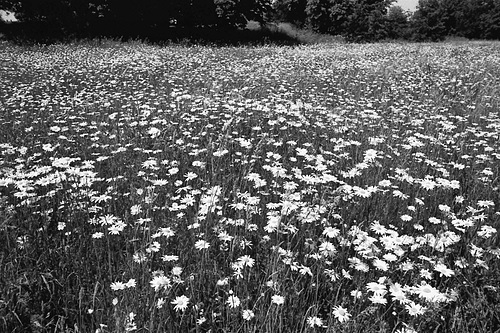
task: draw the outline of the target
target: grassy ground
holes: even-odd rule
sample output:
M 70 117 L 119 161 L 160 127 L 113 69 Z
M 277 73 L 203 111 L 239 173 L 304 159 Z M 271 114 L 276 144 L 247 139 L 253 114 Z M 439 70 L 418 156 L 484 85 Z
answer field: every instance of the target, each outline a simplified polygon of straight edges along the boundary
M 21 47 L 3 43 L 0 52 L 0 332 L 489 332 L 500 331 L 500 256 L 498 230 L 500 223 L 500 121 L 499 106 L 500 68 L 500 44 L 392 44 L 246 48 L 158 47 L 137 43 L 96 42 L 83 44 Z

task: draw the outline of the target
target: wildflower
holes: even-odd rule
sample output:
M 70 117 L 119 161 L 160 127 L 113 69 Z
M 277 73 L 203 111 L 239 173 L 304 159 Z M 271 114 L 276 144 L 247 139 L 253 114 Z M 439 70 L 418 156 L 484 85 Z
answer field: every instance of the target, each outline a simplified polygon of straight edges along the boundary
M 226 303 L 230 306 L 228 307 L 234 308 L 238 307 L 240 304 L 240 300 L 237 296 L 231 295 L 230 295 L 227 300 Z
M 189 298 L 184 295 L 174 298 L 176 299 L 170 303 L 174 305 L 175 305 L 174 308 L 175 311 L 185 311 L 189 303 Z
M 380 221 L 375 221 L 371 224 L 370 229 L 373 231 L 377 234 L 379 235 L 384 234 L 387 232 L 387 229 L 378 222 Z
M 409 303 L 405 305 L 405 307 L 408 312 L 411 316 L 416 316 L 421 315 L 425 312 L 426 308 L 421 306 L 420 304 L 415 303 L 412 301 L 409 302 Z
M 369 282 L 367 285 L 368 290 L 372 292 L 376 295 L 384 295 L 387 293 L 386 286 L 382 284 L 375 282 Z
M 159 136 L 161 132 L 159 129 L 155 127 L 151 127 L 148 131 L 147 133 L 152 137 L 150 138 L 155 138 Z
M 197 167 L 204 167 L 205 163 L 200 161 L 193 161 L 192 164 L 192 166 Z
M 97 239 L 99 239 L 103 237 L 105 235 L 101 232 L 97 232 L 93 234 L 92 237 L 92 238 Z
M 156 241 L 153 242 L 153 243 L 149 245 L 149 246 L 146 250 L 147 253 L 152 253 L 159 252 L 159 251 L 161 247 L 160 243 Z
M 391 181 L 389 180 L 383 180 L 381 181 L 377 184 L 381 187 L 388 187 L 392 185 Z
M 411 221 L 412 219 L 412 217 L 406 214 L 405 214 L 400 217 L 402 221 L 407 222 Z
M 438 301 L 443 298 L 442 297 L 440 291 L 424 282 L 419 286 L 415 288 L 414 287 L 414 291 L 419 297 L 431 302 Z
M 164 255 L 162 258 L 162 260 L 167 262 L 174 261 L 178 261 L 179 259 L 180 258 L 176 255 Z
M 76 160 L 78 159 L 67 157 L 60 157 L 62 158 L 57 158 L 53 160 L 52 165 L 54 167 L 63 168 L 61 169 L 66 169 L 70 168 L 70 164 Z
M 340 230 L 336 228 L 330 227 L 326 227 L 322 233 L 324 235 L 329 238 L 333 238 L 338 236 L 340 232 Z
M 445 213 L 449 213 L 451 210 L 451 208 L 447 205 L 442 204 L 438 205 L 439 210 Z
M 406 272 L 407 271 L 409 271 L 413 269 L 415 264 L 410 261 L 406 261 L 400 264 L 400 269 Z
M 428 178 L 426 178 L 422 180 L 420 184 L 421 184 L 421 187 L 428 191 L 432 190 L 436 187 L 436 183 L 432 180 Z
M 245 321 L 249 321 L 255 317 L 253 316 L 255 316 L 253 311 L 251 310 L 245 309 L 247 310 L 243 310 L 242 315 L 242 316 Z
M 195 243 L 195 247 L 197 250 L 201 250 L 206 249 L 210 247 L 210 244 L 204 240 L 199 240 Z
M 478 247 L 473 244 L 470 244 L 470 252 L 472 256 L 480 258 L 478 257 L 481 257 L 483 255 L 484 251 L 482 248 Z
M 170 175 L 174 175 L 178 173 L 179 171 L 180 170 L 176 167 L 172 167 L 174 168 L 170 168 L 168 171 L 168 172 Z
M 350 262 L 350 266 L 354 268 L 356 270 L 363 272 L 368 272 L 370 269 L 368 265 L 360 260 L 359 258 L 353 257 L 351 258 L 349 258 L 348 261 Z
M 284 303 L 285 299 L 283 296 L 277 295 L 273 295 L 271 298 L 272 303 L 276 304 L 277 305 L 282 305 Z
M 324 271 L 325 275 L 329 277 L 332 282 L 336 281 L 340 278 L 339 275 L 335 270 L 331 269 L 325 269 Z
M 165 303 L 165 302 L 164 298 L 159 298 L 156 305 L 157 309 L 161 309 Z
M 359 197 L 367 198 L 371 196 L 371 192 L 365 189 L 359 188 L 360 187 L 355 187 L 354 195 L 358 196 Z
M 155 290 L 156 291 L 161 290 L 159 289 L 164 288 L 166 289 L 170 287 L 171 280 L 168 278 L 162 275 L 161 275 L 153 278 L 150 282 L 151 288 L 152 286 Z
M 248 267 L 253 267 L 255 263 L 255 260 L 249 256 L 247 255 L 245 255 L 238 258 L 238 263 L 239 263 L 241 267 L 247 266 Z
M 225 155 L 229 153 L 230 152 L 226 149 L 220 149 L 218 150 L 214 152 L 213 151 L 213 156 L 218 157 L 224 156 Z
M 224 286 L 229 284 L 229 279 L 227 278 L 223 278 L 225 279 L 219 279 L 216 284 L 218 285 L 216 286 Z
M 359 290 L 354 290 L 350 292 L 350 294 L 353 298 L 358 299 L 362 297 L 362 292 Z
M 258 230 L 258 226 L 255 224 L 248 224 L 246 228 L 248 232 L 256 231 Z
M 490 237 L 498 231 L 494 228 L 488 225 L 482 225 L 480 231 L 477 232 L 478 236 L 486 239 Z
M 197 178 L 199 176 L 195 173 L 193 172 L 189 172 L 183 177 L 185 177 L 187 181 L 189 181 Z
M 348 321 L 351 316 L 352 315 L 348 313 L 347 309 L 342 307 L 343 306 L 336 306 L 333 311 L 332 313 L 337 320 L 342 323 L 343 322 Z
M 141 213 L 142 209 L 140 205 L 134 205 L 130 208 L 131 214 L 132 215 L 137 215 Z
M 301 265 L 301 267 L 299 271 L 301 275 L 306 275 L 306 274 L 312 277 L 313 275 L 313 274 L 310 268 L 305 266 Z
M 319 247 L 319 252 L 325 256 L 334 256 L 337 252 L 337 251 L 335 247 L 331 242 L 325 241 Z
M 183 270 L 181 267 L 177 266 L 176 266 L 172 268 L 172 275 L 176 276 L 180 276 Z
M 323 325 L 323 320 L 320 318 L 316 316 L 312 316 L 314 317 L 308 317 L 307 320 L 307 325 L 308 323 L 309 327 L 314 328 L 315 326 L 322 327 Z
M 113 291 L 123 290 L 127 287 L 126 286 L 124 283 L 120 282 L 115 282 L 110 285 L 112 286 L 110 286 Z
M 428 280 L 432 279 L 432 274 L 429 270 L 425 269 L 421 269 L 420 274 L 421 277 L 425 279 L 429 279 Z
M 108 227 L 108 231 L 112 234 L 114 235 L 118 235 L 121 231 L 123 231 L 126 226 L 126 224 L 121 221 L 117 221 L 112 226 Z
M 454 275 L 454 271 L 448 268 L 445 264 L 439 263 L 435 265 L 434 270 L 438 272 L 439 272 L 441 277 L 444 276 L 449 277 L 453 275 Z
M 477 203 L 478 206 L 482 208 L 486 208 L 495 206 L 495 203 L 493 201 L 489 200 L 479 200 Z
M 376 258 L 372 263 L 375 267 L 377 269 L 383 271 L 387 271 L 389 269 L 389 265 L 384 261 L 380 259 Z
M 440 219 L 433 217 L 429 217 L 428 221 L 433 224 L 440 224 L 442 221 Z
M 352 275 L 347 271 L 344 269 L 342 269 L 342 273 L 343 277 L 350 280 L 352 279 Z
M 134 321 L 136 314 L 132 312 L 130 312 L 128 317 L 126 321 L 125 331 L 128 332 L 134 331 L 138 328 L 137 327 Z
M 167 238 L 169 238 L 175 235 L 175 233 L 171 228 L 167 227 L 168 228 L 160 228 L 157 233 L 158 234 Z M 178 256 L 173 256 L 176 257 Z
M 373 296 L 369 297 L 369 299 L 372 303 L 377 304 L 387 304 L 387 299 L 381 294 L 374 294 Z
M 397 333 L 418 333 L 418 332 L 406 324 L 404 323 L 402 324 L 405 326 L 400 329 L 395 332 Z
M 157 161 L 154 159 L 149 159 L 147 160 L 142 163 L 142 167 L 145 168 L 155 168 L 157 165 Z
M 393 192 L 393 196 L 394 196 L 401 199 L 407 199 L 409 196 L 405 194 L 398 190 L 394 190 Z
M 402 303 L 406 303 L 408 300 L 406 296 L 399 283 L 392 284 L 389 288 L 390 293 L 394 301 L 395 300 L 396 300 Z
M 377 157 L 378 151 L 373 149 L 369 149 L 365 151 L 364 156 L 364 161 L 367 162 L 374 162 Z
M 392 262 L 397 261 L 398 257 L 395 254 L 391 253 L 387 253 L 383 255 L 383 258 L 387 261 Z
M 136 287 L 136 281 L 135 279 L 130 279 L 125 285 L 127 288 L 131 288 Z

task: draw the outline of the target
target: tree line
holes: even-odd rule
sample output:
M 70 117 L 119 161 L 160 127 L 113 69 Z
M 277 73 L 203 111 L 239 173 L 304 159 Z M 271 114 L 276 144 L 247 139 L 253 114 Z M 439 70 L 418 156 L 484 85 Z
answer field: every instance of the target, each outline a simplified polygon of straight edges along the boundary
M 400 39 L 420 41 L 430 40 L 435 41 L 443 40 L 448 36 L 455 36 L 473 39 L 500 39 L 500 0 L 419 0 L 416 12 L 404 11 L 401 7 L 392 5 L 396 1 L 386 0 L 279 0 L 274 2 L 275 17 L 279 20 L 293 23 L 300 27 L 308 27 L 318 32 L 332 34 L 341 35 L 351 40 L 363 40 L 373 41 L 387 39 Z
M 475 39 L 500 39 L 500 0 L 419 0 L 417 10 L 412 13 L 394 5 L 395 0 L 140 0 L 20 0 L 0 0 L 0 9 L 14 11 L 22 24 L 46 28 L 67 34 L 118 35 L 133 31 L 146 35 L 189 29 L 205 30 L 222 29 L 226 31 L 242 29 L 251 21 L 258 21 L 265 27 L 268 22 L 289 22 L 299 28 L 312 30 L 324 34 L 339 35 L 350 41 L 374 41 L 388 39 L 400 39 L 421 41 L 428 40 L 437 41 L 449 36 L 459 36 Z

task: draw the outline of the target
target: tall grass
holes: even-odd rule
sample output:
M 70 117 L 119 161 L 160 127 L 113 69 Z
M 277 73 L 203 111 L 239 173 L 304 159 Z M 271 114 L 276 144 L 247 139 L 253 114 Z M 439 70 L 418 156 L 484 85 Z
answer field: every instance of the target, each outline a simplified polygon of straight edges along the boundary
M 499 104 L 500 70 L 499 45 L 392 44 L 244 48 L 158 47 L 141 44 L 111 43 L 22 47 L 7 44 L 1 51 L 0 176 L 0 332 L 492 332 L 500 330 L 499 267 Z

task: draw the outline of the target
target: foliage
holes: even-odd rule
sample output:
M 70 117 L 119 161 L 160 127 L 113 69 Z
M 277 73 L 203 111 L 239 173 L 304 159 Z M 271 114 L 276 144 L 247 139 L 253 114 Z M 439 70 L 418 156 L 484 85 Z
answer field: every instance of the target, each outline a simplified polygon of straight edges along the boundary
M 257 21 L 264 26 L 268 24 L 290 23 L 301 29 L 309 29 L 314 32 L 341 36 L 350 41 L 375 41 L 385 39 L 405 39 L 419 41 L 440 41 L 449 36 L 463 37 L 473 39 L 500 39 L 500 0 L 420 0 L 415 13 L 403 12 L 401 8 L 393 5 L 394 0 L 241 0 L 192 0 L 186 1 L 164 0 L 144 0 L 139 4 L 133 0 L 77 0 L 73 1 L 59 0 L 44 0 L 40 1 L 26 0 L 1 0 L 0 8 L 13 11 L 29 30 L 38 34 L 83 37 L 132 35 L 143 38 L 154 39 L 167 35 L 166 30 L 172 32 L 172 27 L 179 29 L 244 29 L 249 22 Z
M 388 9 L 393 1 L 394 0 L 362 0 L 353 2 L 353 8 L 347 24 L 346 33 L 349 39 L 357 41 L 376 41 L 384 38 L 387 36 L 386 25 L 386 14 Z
M 417 10 L 413 17 L 413 27 L 414 39 L 419 40 L 441 40 L 448 36 L 460 36 L 473 39 L 500 39 L 500 1 L 495 0 L 420 0 Z
M 411 17 L 411 13 L 405 11 L 399 6 L 391 6 L 388 12 L 386 21 L 387 29 L 387 37 L 394 40 L 401 39 L 410 39 L 411 35 L 409 19 Z
M 280 22 L 288 22 L 296 26 L 300 27 L 304 27 L 306 24 L 308 16 L 306 12 L 307 0 L 278 0 L 273 2 L 273 9 L 275 13 L 275 19 Z
M 240 27 L 244 27 L 246 23 L 252 20 L 263 23 L 265 21 L 271 10 L 271 2 L 268 0 L 215 0 L 217 14 L 222 21 L 229 25 L 235 25 Z
M 79 0 L 72 1 L 58 0 L 46 0 L 40 1 L 22 0 L 20 1 L 4 1 L 0 4 L 0 8 L 11 9 L 16 12 L 20 20 L 27 21 L 49 22 L 71 30 L 87 28 L 91 26 L 103 26 L 134 24 L 138 30 L 155 25 L 167 26 L 174 25 L 185 27 L 212 26 L 216 24 L 230 26 L 240 26 L 250 20 L 263 21 L 271 10 L 270 0 L 193 0 L 185 1 L 163 0 L 146 0 L 139 2 L 132 0 L 93 0 L 89 1 Z
M 437 41 L 444 40 L 447 34 L 447 30 L 445 22 L 447 20 L 446 13 L 440 5 L 440 0 L 419 0 L 417 11 L 412 17 L 413 39 L 419 41 L 426 40 Z
M 328 33 L 346 36 L 350 40 L 356 41 L 379 40 L 386 36 L 386 12 L 392 1 L 388 0 L 370 0 L 356 1 L 330 0 L 307 0 L 306 11 L 309 25 L 316 31 L 323 33 Z
M 326 33 L 331 31 L 332 27 L 332 21 L 330 15 L 330 9 L 332 6 L 331 0 L 308 0 L 305 10 L 308 18 L 308 22 L 313 29 L 314 30 L 321 33 Z

